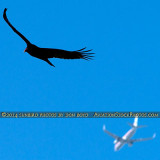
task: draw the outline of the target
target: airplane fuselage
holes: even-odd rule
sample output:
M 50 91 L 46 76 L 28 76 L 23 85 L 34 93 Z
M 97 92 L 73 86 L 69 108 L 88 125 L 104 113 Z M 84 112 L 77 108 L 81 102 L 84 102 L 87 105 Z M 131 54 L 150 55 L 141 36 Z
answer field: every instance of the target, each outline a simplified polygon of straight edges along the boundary
M 129 124 L 132 128 L 129 130 L 128 131 L 123 137 L 120 137 L 113 133 L 112 133 L 106 129 L 105 125 L 103 125 L 103 131 L 115 139 L 114 142 L 115 146 L 114 144 L 114 150 L 117 151 L 121 149 L 125 144 L 128 144 L 128 146 L 132 146 L 134 144 L 132 143 L 138 142 L 151 140 L 155 138 L 156 134 L 152 134 L 154 135 L 151 137 L 143 138 L 131 139 L 136 132 L 137 129 L 140 128 L 145 127 L 141 125 L 139 127 L 138 124 L 138 117 L 135 117 L 134 122 L 133 124 L 129 123 Z
M 114 150 L 116 151 L 120 150 L 127 142 L 128 144 L 128 140 L 129 141 L 132 136 L 133 138 L 133 136 L 136 132 L 136 128 L 132 128 L 122 137 L 123 138 L 119 140 L 115 143 Z

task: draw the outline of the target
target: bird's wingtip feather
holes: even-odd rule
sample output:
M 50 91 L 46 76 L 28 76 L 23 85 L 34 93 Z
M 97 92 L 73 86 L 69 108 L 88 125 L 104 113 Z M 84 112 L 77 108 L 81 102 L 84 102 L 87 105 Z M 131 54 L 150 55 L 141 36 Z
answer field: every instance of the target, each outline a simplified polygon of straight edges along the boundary
M 4 10 L 4 14 L 7 10 L 7 9 L 6 7 Z
M 6 18 L 6 14 L 7 8 L 5 8 L 3 14 L 3 18 L 5 19 Z

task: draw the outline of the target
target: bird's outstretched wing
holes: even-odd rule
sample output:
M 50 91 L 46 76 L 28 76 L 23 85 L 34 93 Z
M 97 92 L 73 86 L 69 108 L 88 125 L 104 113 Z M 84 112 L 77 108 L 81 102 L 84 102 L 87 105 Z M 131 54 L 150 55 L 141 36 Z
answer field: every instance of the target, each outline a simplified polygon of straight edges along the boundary
M 80 59 L 91 60 L 92 58 L 94 53 L 88 53 L 92 50 L 85 50 L 86 48 L 86 47 L 79 50 L 74 51 L 70 51 L 58 49 L 45 48 L 41 48 L 42 53 L 45 53 L 42 55 L 48 58 L 54 58 L 69 59 Z
M 84 50 L 87 48 L 85 47 L 79 50 L 75 51 L 73 51 L 77 53 L 77 52 L 81 54 L 82 58 L 83 59 L 88 60 L 92 60 L 92 57 L 94 57 L 93 54 L 95 53 L 88 53 L 93 50 L 92 49 L 88 50 Z
M 13 31 L 19 35 L 27 44 L 28 46 L 30 43 L 20 32 L 15 29 L 9 21 L 6 15 L 7 8 L 4 9 L 3 17 L 7 24 L 11 27 Z

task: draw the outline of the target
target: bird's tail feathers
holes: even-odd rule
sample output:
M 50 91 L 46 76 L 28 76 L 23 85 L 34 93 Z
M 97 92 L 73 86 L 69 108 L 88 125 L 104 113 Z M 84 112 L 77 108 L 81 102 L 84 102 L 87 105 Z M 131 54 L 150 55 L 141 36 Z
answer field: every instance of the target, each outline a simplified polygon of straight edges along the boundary
M 52 66 L 55 67 L 47 58 L 45 61 Z

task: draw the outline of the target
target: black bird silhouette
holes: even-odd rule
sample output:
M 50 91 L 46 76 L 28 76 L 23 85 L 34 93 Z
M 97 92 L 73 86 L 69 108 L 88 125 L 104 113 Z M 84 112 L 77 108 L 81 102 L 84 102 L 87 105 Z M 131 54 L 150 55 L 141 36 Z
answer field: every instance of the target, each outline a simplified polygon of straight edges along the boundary
M 52 66 L 55 67 L 48 59 L 50 58 L 54 58 L 69 59 L 83 59 L 88 60 L 92 59 L 94 53 L 86 53 L 92 51 L 90 50 L 86 50 L 85 51 L 86 47 L 79 50 L 74 51 L 70 51 L 58 49 L 44 48 L 37 47 L 37 46 L 33 44 L 18 31 L 17 31 L 9 21 L 6 15 L 7 8 L 4 9 L 3 17 L 6 22 L 12 29 L 15 33 L 16 33 L 26 42 L 27 46 L 24 52 L 28 52 L 31 56 L 38 58 L 45 61 Z

